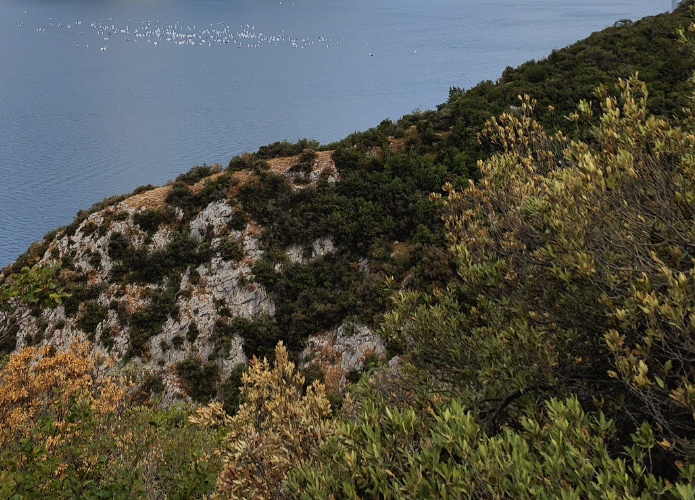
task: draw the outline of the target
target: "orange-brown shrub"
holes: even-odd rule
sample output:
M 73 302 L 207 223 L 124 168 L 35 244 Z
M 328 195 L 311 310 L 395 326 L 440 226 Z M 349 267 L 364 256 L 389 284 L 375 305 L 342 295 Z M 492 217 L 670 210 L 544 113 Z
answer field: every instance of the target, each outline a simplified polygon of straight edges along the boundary
M 124 381 L 105 375 L 113 361 L 95 355 L 90 342 L 73 342 L 66 350 L 56 350 L 53 346 L 26 347 L 11 356 L 7 364 L 0 372 L 0 427 L 6 432 L 0 433 L 0 447 L 8 440 L 22 439 L 41 416 L 52 413 L 58 426 L 69 409 L 68 401 L 71 396 L 87 398 L 88 402 L 102 415 L 122 409 L 127 399 L 127 385 Z

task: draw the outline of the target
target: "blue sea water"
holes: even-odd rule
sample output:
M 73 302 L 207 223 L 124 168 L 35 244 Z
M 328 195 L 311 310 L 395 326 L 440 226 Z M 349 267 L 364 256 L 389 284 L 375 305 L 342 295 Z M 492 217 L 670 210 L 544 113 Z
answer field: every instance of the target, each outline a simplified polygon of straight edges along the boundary
M 483 80 L 497 80 L 504 68 L 541 57 L 624 18 L 636 19 L 670 10 L 670 0 L 282 0 L 3 0 L 0 4 L 0 266 L 8 264 L 49 230 L 69 223 L 77 212 L 108 196 L 129 192 L 141 184 L 162 184 L 197 164 L 221 162 L 225 166 L 231 157 L 274 141 L 308 138 L 327 143 L 420 108 L 430 110 L 446 100 L 450 86 L 468 88 Z

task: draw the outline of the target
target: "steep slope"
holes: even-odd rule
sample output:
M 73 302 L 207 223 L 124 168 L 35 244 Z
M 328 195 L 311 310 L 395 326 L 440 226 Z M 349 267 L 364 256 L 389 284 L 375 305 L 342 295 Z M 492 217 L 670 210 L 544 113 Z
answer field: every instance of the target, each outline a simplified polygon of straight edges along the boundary
M 427 200 L 430 193 L 439 191 L 446 181 L 459 187 L 478 177 L 476 160 L 490 156 L 491 145 L 476 136 L 487 118 L 503 110 L 516 111 L 519 92 L 540 97 L 535 115 L 550 131 L 591 88 L 639 70 L 642 78 L 654 77 L 657 111 L 669 117 L 682 106 L 693 64 L 676 40 L 674 28 L 688 24 L 684 6 L 676 12 L 610 28 L 570 47 L 553 52 L 549 59 L 506 70 L 499 83 L 484 82 L 466 92 L 452 87 L 449 100 L 434 111 L 415 113 L 324 147 L 310 141 L 272 144 L 231 160 L 227 168 L 198 166 L 166 187 L 140 187 L 132 196 L 109 199 L 78 215 L 73 224 L 50 233 L 3 273 L 8 276 L 26 264 L 62 261 L 58 281 L 70 295 L 58 309 L 29 308 L 29 316 L 16 332 L 16 347 L 40 343 L 63 345 L 76 338 L 87 337 L 99 348 L 122 360 L 131 360 L 144 367 L 147 392 L 162 393 L 165 402 L 187 395 L 199 401 L 225 395 L 225 388 L 237 386 L 238 367 L 251 355 L 268 356 L 281 338 L 296 356 L 303 351 L 304 366 L 315 376 L 326 377 L 334 392 L 368 361 L 387 354 L 375 330 L 394 290 L 410 288 L 438 292 L 455 274 L 436 207 Z M 588 129 L 577 126 L 573 134 L 589 138 Z
M 264 286 L 256 280 L 252 269 L 262 258 L 260 238 L 261 229 L 244 211 L 235 197 L 242 190 L 251 190 L 260 177 L 271 177 L 278 187 L 289 192 L 314 188 L 319 178 L 330 184 L 339 178 L 329 152 L 316 153 L 307 150 L 304 156 L 276 158 L 249 169 L 222 172 L 219 167 L 198 167 L 181 177 L 172 185 L 145 190 L 80 217 L 50 240 L 39 263 L 58 260 L 63 262 L 60 281 L 70 295 L 59 308 L 34 311 L 17 333 L 17 346 L 46 342 L 62 347 L 84 336 L 115 358 L 137 359 L 150 374 L 163 382 L 165 401 L 181 396 L 181 385 L 194 397 L 203 399 L 213 394 L 208 383 L 194 389 L 189 379 L 196 374 L 183 372 L 207 367 L 206 375 L 214 381 L 225 378 L 252 354 L 264 354 L 267 347 L 272 348 L 281 334 L 272 320 L 277 307 Z M 293 244 L 286 249 L 284 260 L 289 265 L 306 265 L 335 251 L 331 237 L 317 238 L 308 249 Z M 352 328 L 365 334 L 356 337 L 374 346 L 369 351 L 383 353 L 383 347 L 377 337 L 362 324 Z M 346 372 L 360 367 L 365 355 L 343 364 L 338 379 Z M 326 340 L 319 343 L 326 349 Z

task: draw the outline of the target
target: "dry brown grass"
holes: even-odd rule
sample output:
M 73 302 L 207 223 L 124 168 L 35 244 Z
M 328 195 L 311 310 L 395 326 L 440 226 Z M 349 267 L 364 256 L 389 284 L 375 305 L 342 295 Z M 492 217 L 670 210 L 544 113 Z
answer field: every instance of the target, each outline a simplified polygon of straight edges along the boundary
M 148 209 L 152 209 L 164 206 L 166 198 L 171 189 L 171 186 L 165 186 L 157 188 L 130 197 L 123 201 L 123 204 L 132 209 L 137 211 L 144 207 Z

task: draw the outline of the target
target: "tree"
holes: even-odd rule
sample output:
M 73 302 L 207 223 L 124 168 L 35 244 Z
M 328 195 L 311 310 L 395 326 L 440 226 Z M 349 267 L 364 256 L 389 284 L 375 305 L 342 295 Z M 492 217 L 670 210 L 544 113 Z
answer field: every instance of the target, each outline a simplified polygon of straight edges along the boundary
M 325 397 L 324 386 L 316 381 L 303 392 L 304 377 L 297 372 L 293 363 L 289 361 L 286 349 L 280 341 L 275 350 L 275 359 L 272 365 L 265 359 L 252 358 L 249 368 L 242 376 L 241 396 L 243 400 L 236 415 L 231 417 L 225 413 L 221 402 L 215 402 L 199 410 L 189 419 L 194 423 L 207 426 L 224 426 L 229 431 L 217 453 L 222 457 L 223 469 L 218 478 L 217 485 L 217 498 L 248 499 L 261 499 L 280 498 L 284 493 L 284 480 L 289 472 L 303 461 L 308 460 L 321 441 L 331 430 L 331 423 L 325 419 L 331 412 L 329 400 Z
M 94 354 L 91 342 L 75 342 L 64 350 L 56 350 L 53 346 L 26 347 L 11 356 L 7 364 L 0 372 L 0 427 L 6 432 L 0 433 L 0 446 L 11 441 L 17 441 L 26 436 L 42 417 L 51 415 L 54 424 L 59 426 L 65 422 L 65 416 L 70 410 L 69 399 L 80 400 L 84 398 L 91 404 L 101 417 L 121 409 L 127 398 L 125 381 L 107 376 L 103 373 L 112 361 L 100 358 Z
M 522 98 L 520 113 L 507 113 L 489 121 L 482 135 L 501 151 L 480 164 L 483 179 L 459 192 L 445 185 L 446 197 L 433 196 L 440 202 L 451 248 L 458 263 L 460 280 L 434 295 L 400 294 L 393 312 L 387 317 L 385 333 L 411 350 L 415 364 L 446 382 L 496 430 L 501 422 L 511 423 L 524 405 L 554 395 L 575 395 L 585 407 L 597 406 L 617 419 L 623 442 L 646 420 L 658 436 L 654 466 L 671 471 L 695 456 L 695 315 L 695 224 L 695 137 L 691 131 L 692 117 L 675 127 L 646 113 L 647 87 L 635 77 L 618 81 L 619 97 L 610 97 L 604 87 L 595 91 L 602 110 L 594 129 L 592 142 L 570 141 L 561 133 L 549 137 L 531 115 L 534 103 L 528 96 Z M 593 106 L 582 100 L 570 121 L 593 120 Z
M 220 442 L 216 432 L 197 428 L 187 423 L 188 407 L 161 410 L 135 406 L 128 393 L 130 386 L 129 378 L 111 373 L 111 361 L 98 356 L 89 342 L 78 342 L 61 351 L 49 346 L 24 348 L 11 356 L 7 364 L 0 372 L 0 498 L 40 499 L 87 498 L 203 498 L 212 491 L 220 466 L 210 455 L 210 450 Z

